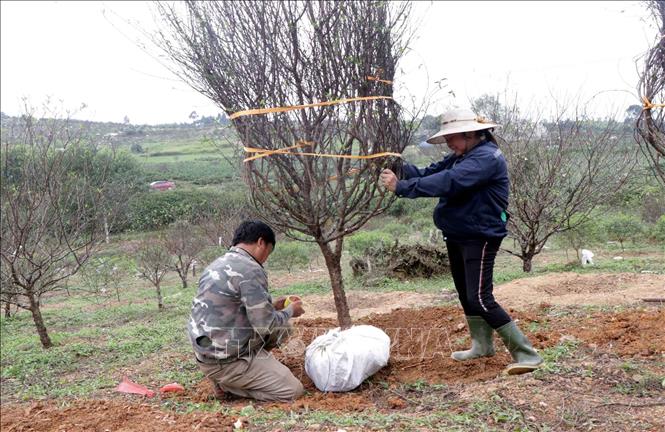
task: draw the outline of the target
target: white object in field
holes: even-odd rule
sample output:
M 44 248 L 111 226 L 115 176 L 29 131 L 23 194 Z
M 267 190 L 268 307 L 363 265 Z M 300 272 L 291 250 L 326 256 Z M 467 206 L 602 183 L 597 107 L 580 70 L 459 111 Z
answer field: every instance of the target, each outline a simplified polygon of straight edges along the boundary
M 305 354 L 305 371 L 320 391 L 329 392 L 343 392 L 352 390 L 359 386 L 363 381 L 387 365 L 390 354 L 390 339 L 388 335 L 377 327 L 366 325 L 358 325 L 342 331 L 338 328 L 330 330 L 325 334 L 316 338 L 307 348 Z
M 614 258 L 613 256 L 613 259 L 619 261 L 619 260 L 623 260 L 623 257 L 619 256 L 615 256 Z
M 594 255 L 591 251 L 586 249 L 582 249 L 581 252 L 581 265 L 584 266 L 589 265 L 593 265 L 593 259 Z

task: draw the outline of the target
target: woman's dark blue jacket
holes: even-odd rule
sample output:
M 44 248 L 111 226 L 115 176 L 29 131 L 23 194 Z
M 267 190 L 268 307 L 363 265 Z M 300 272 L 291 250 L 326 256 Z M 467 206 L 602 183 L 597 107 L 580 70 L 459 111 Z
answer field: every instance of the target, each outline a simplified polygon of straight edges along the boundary
M 506 161 L 501 151 L 495 143 L 490 141 L 483 141 L 462 156 L 450 155 L 422 170 L 408 163 L 403 166 L 403 180 L 398 181 L 395 192 L 398 196 L 407 198 L 430 197 L 440 197 L 439 202 L 434 211 L 434 223 L 443 233 L 445 237 L 451 240 L 459 240 L 493 238 L 504 238 L 507 234 L 506 224 L 509 193 L 509 180 Z

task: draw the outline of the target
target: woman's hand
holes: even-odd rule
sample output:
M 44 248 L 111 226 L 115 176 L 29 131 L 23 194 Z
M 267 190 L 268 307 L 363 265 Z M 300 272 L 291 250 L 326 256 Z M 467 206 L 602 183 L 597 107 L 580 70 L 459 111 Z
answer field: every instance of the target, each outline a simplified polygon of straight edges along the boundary
M 397 177 L 392 170 L 388 169 L 384 169 L 380 175 L 380 181 L 383 186 L 391 192 L 395 192 L 396 188 L 397 181 L 398 181 Z

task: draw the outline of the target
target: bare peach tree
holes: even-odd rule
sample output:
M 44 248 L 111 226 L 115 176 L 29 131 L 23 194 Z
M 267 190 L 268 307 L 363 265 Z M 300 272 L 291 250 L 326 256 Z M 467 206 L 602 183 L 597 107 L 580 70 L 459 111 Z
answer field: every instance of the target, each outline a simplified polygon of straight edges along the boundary
M 215 209 L 212 214 L 203 218 L 198 224 L 204 235 L 208 241 L 208 245 L 212 245 L 227 248 L 231 246 L 232 241 L 235 229 L 243 220 L 253 218 L 253 213 L 248 198 L 242 193 L 240 194 L 225 194 L 226 199 L 221 202 L 215 204 Z
M 187 222 L 183 221 L 178 221 L 170 226 L 163 239 L 163 243 L 166 249 L 172 256 L 171 260 L 173 268 L 181 279 L 182 288 L 188 288 L 188 275 L 196 259 L 201 253 L 205 247 L 205 242 L 202 236 L 194 226 Z
M 164 246 L 164 241 L 162 237 L 158 239 L 148 239 L 141 242 L 136 251 L 135 259 L 136 263 L 136 268 L 140 277 L 148 281 L 154 286 L 157 298 L 158 308 L 160 310 L 164 309 L 161 287 L 162 282 L 169 270 L 173 267 L 172 258 L 168 251 Z
M 163 22 L 155 41 L 176 64 L 175 70 L 195 89 L 215 102 L 229 115 L 243 110 L 271 107 L 287 107 L 355 97 L 392 96 L 395 71 L 411 37 L 408 22 L 411 5 L 407 3 L 371 1 L 191 2 L 173 5 L 158 2 L 158 10 Z M 245 147 L 289 151 L 255 159 L 244 164 L 244 176 L 257 212 L 269 223 L 296 239 L 315 242 L 322 252 L 328 269 L 340 326 L 348 327 L 351 323 L 342 277 L 341 261 L 344 237 L 357 230 L 392 203 L 393 196 L 376 185 L 380 169 L 392 163 L 388 158 L 354 159 L 347 156 L 366 156 L 381 152 L 401 153 L 415 131 L 418 112 L 412 111 L 410 117 L 390 98 L 336 104 L 269 114 L 240 116 L 232 120 L 239 137 Z M 343 155 L 348 157 L 327 157 L 322 154 Z
M 50 110 L 39 116 L 28 107 L 22 117 L 4 121 L 2 131 L 1 177 L 0 270 L 2 274 L 2 300 L 30 311 L 43 348 L 53 346 L 41 313 L 41 301 L 43 296 L 63 288 L 68 278 L 77 273 L 90 257 L 98 243 L 104 239 L 103 219 L 113 216 L 102 209 L 113 208 L 104 201 L 110 195 L 106 189 L 114 157 L 107 157 L 97 145 L 93 134 Z
M 649 158 L 653 170 L 657 178 L 665 185 L 665 107 L 653 105 L 665 103 L 665 1 L 652 0 L 646 3 L 657 31 L 657 35 L 653 45 L 647 52 L 641 60 L 642 64 L 639 74 L 638 93 L 643 101 L 643 108 L 636 121 L 635 137 L 642 151 Z
M 497 134 L 500 147 L 507 160 L 511 185 L 508 226 L 510 235 L 518 246 L 518 250 L 504 249 L 508 253 L 521 258 L 524 272 L 531 272 L 533 258 L 542 251 L 548 240 L 554 235 L 571 229 L 587 221 L 594 209 L 609 201 L 628 180 L 636 159 L 636 152 L 627 140 L 626 131 L 622 124 L 612 119 L 590 119 L 577 106 L 555 108 L 553 115 L 546 118 L 539 114 L 523 115 L 515 103 L 504 104 L 498 97 L 485 96 L 474 101 L 473 106 L 477 113 L 492 119 L 503 125 Z

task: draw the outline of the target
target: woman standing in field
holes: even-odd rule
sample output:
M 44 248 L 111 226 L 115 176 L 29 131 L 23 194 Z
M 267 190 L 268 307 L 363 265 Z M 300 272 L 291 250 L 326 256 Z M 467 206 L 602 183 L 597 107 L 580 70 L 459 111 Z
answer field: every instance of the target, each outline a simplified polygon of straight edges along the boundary
M 406 163 L 403 168 L 403 179 L 399 180 L 392 171 L 387 169 L 381 173 L 380 181 L 387 189 L 404 198 L 439 197 L 439 202 L 434 211 L 434 223 L 443 233 L 447 246 L 453 279 L 467 320 L 472 342 L 470 350 L 451 353 L 454 360 L 463 361 L 494 355 L 493 330 L 497 331 L 515 361 L 507 369 L 507 374 L 519 374 L 533 371 L 542 363 L 542 359 L 508 314 L 494 299 L 492 278 L 495 259 L 501 243 L 507 232 L 509 181 L 506 161 L 492 134 L 493 128 L 499 126 L 479 117 L 470 110 L 459 109 L 447 112 L 442 116 L 441 130 L 426 141 L 432 144 L 446 144 L 453 152 L 441 161 L 422 169 Z

